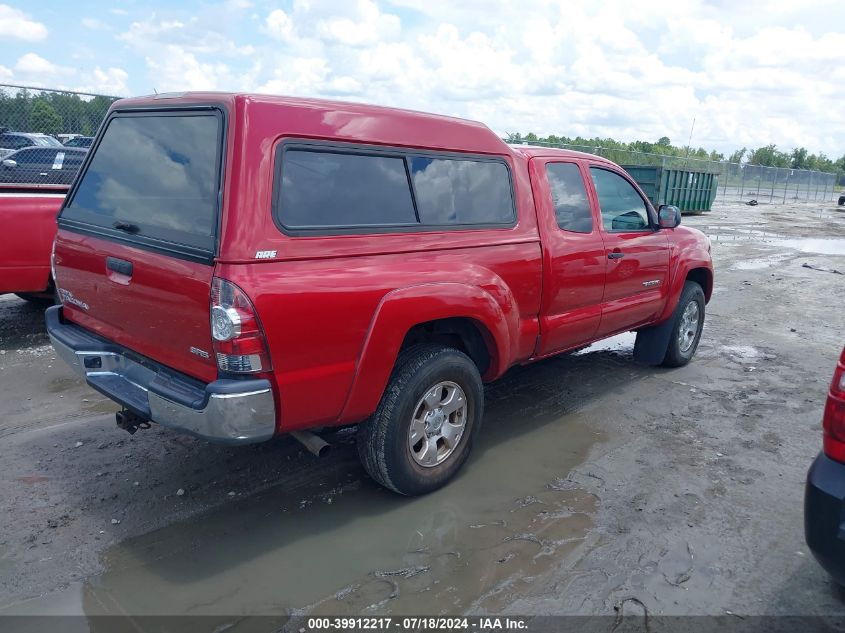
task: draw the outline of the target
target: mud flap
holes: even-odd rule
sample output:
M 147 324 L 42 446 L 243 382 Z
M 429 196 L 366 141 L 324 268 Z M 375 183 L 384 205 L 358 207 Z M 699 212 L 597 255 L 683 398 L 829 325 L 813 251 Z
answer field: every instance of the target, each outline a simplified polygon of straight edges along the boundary
M 634 360 L 640 363 L 650 365 L 658 365 L 662 363 L 666 355 L 671 335 L 676 320 L 676 316 L 673 312 L 673 316 L 662 324 L 638 330 L 634 348 Z

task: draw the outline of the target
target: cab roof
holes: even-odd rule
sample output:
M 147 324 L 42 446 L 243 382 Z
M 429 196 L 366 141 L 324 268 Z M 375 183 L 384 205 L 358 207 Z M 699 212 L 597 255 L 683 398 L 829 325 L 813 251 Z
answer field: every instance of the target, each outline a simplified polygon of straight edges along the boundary
M 529 158 L 536 157 L 548 157 L 578 159 L 585 159 L 608 164 L 616 164 L 609 160 L 594 154 L 559 148 L 537 146 L 525 145 L 510 145 L 513 150 L 520 153 Z

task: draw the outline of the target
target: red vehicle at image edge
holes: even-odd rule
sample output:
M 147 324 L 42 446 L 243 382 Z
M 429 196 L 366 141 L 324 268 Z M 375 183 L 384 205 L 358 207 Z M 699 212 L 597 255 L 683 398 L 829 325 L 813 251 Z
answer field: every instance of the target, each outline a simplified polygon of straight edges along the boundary
M 50 267 L 50 255 L 56 232 L 56 216 L 67 191 L 67 186 L 54 187 L 0 184 L 0 214 L 4 229 L 0 234 L 0 295 L 12 292 L 29 301 L 42 302 L 51 300 L 54 296 Z
M 402 494 L 422 494 L 445 484 L 466 461 L 483 417 L 483 383 L 500 377 L 510 367 L 578 348 L 623 331 L 638 331 L 635 354 L 639 361 L 677 367 L 689 361 L 698 345 L 714 278 L 709 241 L 701 232 L 681 226 L 676 207 L 653 208 L 632 180 L 617 165 L 595 156 L 552 149 L 508 146 L 483 124 L 441 116 L 347 103 L 242 94 L 189 93 L 122 100 L 112 107 L 59 214 L 53 276 L 63 305 L 47 310 L 47 328 L 56 351 L 98 390 L 124 406 L 117 423 L 131 432 L 150 421 L 211 440 L 234 443 L 259 442 L 290 431 L 313 447 L 316 428 L 358 424 L 358 449 L 366 469 L 379 483 Z
M 845 586 L 845 349 L 843 349 L 831 383 L 823 415 L 824 440 L 822 453 L 816 458 L 809 471 L 805 491 L 805 530 L 806 542 L 818 561 L 838 584 Z

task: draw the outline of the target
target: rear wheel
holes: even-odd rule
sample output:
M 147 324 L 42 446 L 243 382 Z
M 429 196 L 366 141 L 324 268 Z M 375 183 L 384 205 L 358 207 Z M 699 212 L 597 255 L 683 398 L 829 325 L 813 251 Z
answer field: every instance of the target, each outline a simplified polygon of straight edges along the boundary
M 404 495 L 421 495 L 441 487 L 456 474 L 468 457 L 483 415 L 483 387 L 477 367 L 465 354 L 454 348 L 425 344 L 408 349 L 401 354 L 378 408 L 372 417 L 358 427 L 358 452 L 369 475 L 385 487 Z
M 703 327 L 705 315 L 705 297 L 701 286 L 695 282 L 687 281 L 681 294 L 674 316 L 675 320 L 667 352 L 661 365 L 668 367 L 679 367 L 687 364 L 695 354 L 699 343 Z

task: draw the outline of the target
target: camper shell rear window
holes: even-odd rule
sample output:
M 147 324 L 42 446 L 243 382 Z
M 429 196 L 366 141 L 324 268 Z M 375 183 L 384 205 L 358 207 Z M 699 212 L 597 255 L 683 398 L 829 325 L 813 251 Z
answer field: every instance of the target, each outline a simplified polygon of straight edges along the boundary
M 220 199 L 224 118 L 221 109 L 207 107 L 200 109 L 181 109 L 165 111 L 124 111 L 110 117 L 61 213 L 60 220 L 64 225 L 148 246 L 184 252 L 200 259 L 212 257 L 215 251 Z

